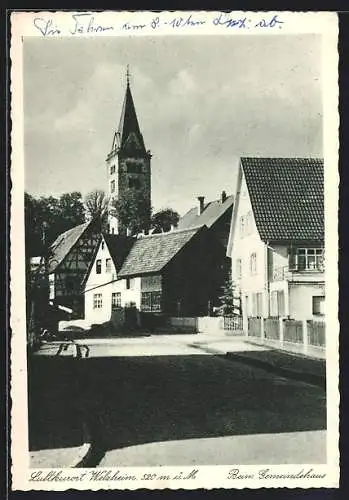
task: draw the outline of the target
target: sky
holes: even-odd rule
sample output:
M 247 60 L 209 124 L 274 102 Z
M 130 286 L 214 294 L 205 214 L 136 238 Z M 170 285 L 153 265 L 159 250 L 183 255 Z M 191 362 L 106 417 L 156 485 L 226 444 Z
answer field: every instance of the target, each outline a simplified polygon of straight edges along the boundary
M 70 38 L 55 39 L 25 38 L 23 55 L 25 179 L 25 188 L 31 195 L 59 195 L 65 192 L 80 191 L 83 196 L 93 189 L 107 189 L 107 173 L 105 159 L 111 148 L 114 132 L 118 125 L 126 86 L 126 65 L 130 65 L 132 94 L 145 144 L 152 154 L 152 203 L 155 209 L 170 207 L 182 214 L 197 203 L 197 196 L 203 195 L 207 201 L 218 198 L 223 189 L 230 195 L 235 192 L 238 161 L 241 156 L 322 156 L 321 38 L 315 35 L 225 36 L 189 36 Z

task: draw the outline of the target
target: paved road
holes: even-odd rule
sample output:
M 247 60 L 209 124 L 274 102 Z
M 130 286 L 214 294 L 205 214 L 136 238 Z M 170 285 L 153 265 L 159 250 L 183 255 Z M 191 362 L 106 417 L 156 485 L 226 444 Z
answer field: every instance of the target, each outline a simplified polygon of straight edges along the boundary
M 234 463 L 260 463 L 264 454 L 264 463 L 320 463 L 326 461 L 325 445 L 326 403 L 324 391 L 317 387 L 275 376 L 262 370 L 229 360 L 224 356 L 210 354 L 194 345 L 183 337 L 165 336 L 139 339 L 98 340 L 89 342 L 90 358 L 78 360 L 68 357 L 36 356 L 31 371 L 31 409 L 36 408 L 31 417 L 31 449 L 75 446 L 77 441 L 78 423 L 87 422 L 94 445 L 94 453 L 86 466 L 157 465 L 174 465 L 201 463 L 229 464 Z M 241 341 L 236 341 L 237 349 L 241 349 Z
M 82 346 L 87 344 L 89 357 L 112 357 L 178 355 L 198 355 L 218 353 L 224 354 L 228 351 L 266 351 L 265 347 L 252 345 L 244 342 L 244 338 L 232 338 L 206 335 L 184 334 L 160 335 L 147 336 L 136 338 L 121 338 L 87 339 L 76 340 L 76 343 Z M 58 352 L 61 342 L 51 342 L 43 345 L 38 354 L 41 356 L 53 356 Z M 60 352 L 60 356 L 73 356 L 75 352 L 74 344 L 67 343 L 68 347 L 66 350 Z
M 322 463 L 326 462 L 326 431 L 304 431 L 289 433 L 233 436 L 162 442 L 127 447 L 106 452 L 99 465 L 101 467 L 111 467 L 160 466 L 164 464 L 186 466 L 219 464 L 220 465 L 234 464 L 247 465 L 262 465 L 305 463 L 309 464 Z

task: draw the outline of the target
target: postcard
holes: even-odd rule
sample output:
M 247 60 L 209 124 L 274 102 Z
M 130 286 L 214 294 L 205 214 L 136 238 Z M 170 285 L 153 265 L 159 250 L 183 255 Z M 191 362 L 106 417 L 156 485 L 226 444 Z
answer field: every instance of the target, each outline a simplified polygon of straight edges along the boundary
M 297 488 L 333 488 L 339 485 L 338 298 L 338 91 L 337 14 L 332 12 L 104 11 L 13 11 L 11 15 L 11 313 L 11 470 L 13 490 L 83 490 Z

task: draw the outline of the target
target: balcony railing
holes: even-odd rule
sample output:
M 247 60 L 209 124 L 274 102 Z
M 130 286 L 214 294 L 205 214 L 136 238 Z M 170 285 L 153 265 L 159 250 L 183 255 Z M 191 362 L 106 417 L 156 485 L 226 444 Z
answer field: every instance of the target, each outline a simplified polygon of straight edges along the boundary
M 307 267 L 294 265 L 292 266 L 287 266 L 277 267 L 273 269 L 272 274 L 272 281 L 282 281 L 290 279 L 295 275 L 303 274 L 306 275 L 311 275 L 315 273 L 319 273 L 324 272 L 324 263 L 318 263 Z

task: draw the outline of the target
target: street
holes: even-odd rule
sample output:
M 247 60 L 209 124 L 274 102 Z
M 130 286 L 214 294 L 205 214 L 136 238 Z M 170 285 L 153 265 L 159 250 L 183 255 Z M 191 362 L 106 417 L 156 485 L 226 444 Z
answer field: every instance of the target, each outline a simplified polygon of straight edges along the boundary
M 83 439 L 81 428 L 86 429 L 92 444 L 92 452 L 85 466 L 116 466 L 257 463 L 326 463 L 326 394 L 321 388 L 299 381 L 287 379 L 227 358 L 222 354 L 213 354 L 196 335 L 168 335 L 128 339 L 107 339 L 83 341 L 89 348 L 89 357 L 78 359 L 67 356 L 53 356 L 57 345 L 49 344 L 43 346 L 42 354 L 33 357 L 30 372 L 29 408 L 30 416 L 30 450 L 74 447 Z M 222 339 L 219 345 L 224 346 L 228 342 L 232 350 L 259 349 L 236 339 Z

